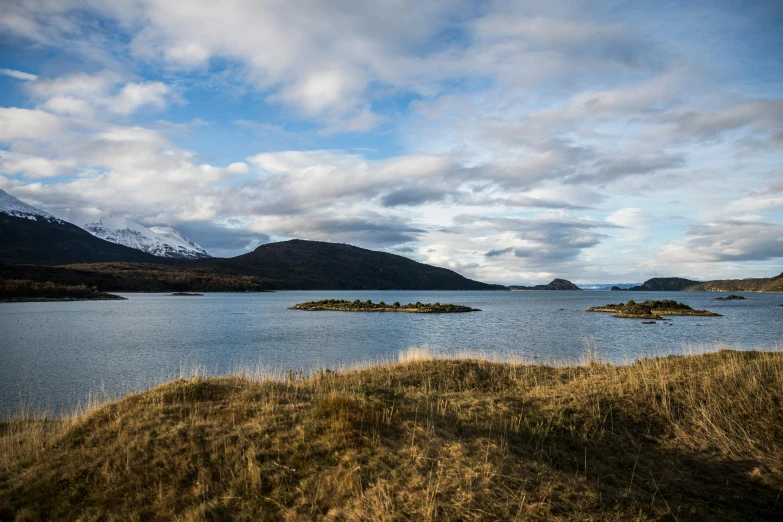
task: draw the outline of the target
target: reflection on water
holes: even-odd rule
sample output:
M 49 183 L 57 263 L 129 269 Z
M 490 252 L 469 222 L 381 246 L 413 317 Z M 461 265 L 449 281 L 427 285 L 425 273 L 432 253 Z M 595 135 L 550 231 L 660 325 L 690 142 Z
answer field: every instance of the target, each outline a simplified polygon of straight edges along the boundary
M 18 409 L 22 395 L 55 408 L 70 405 L 85 392 L 99 388 L 103 382 L 110 394 L 142 387 L 180 374 L 181 369 L 195 364 L 214 372 L 227 372 L 232 366 L 261 364 L 277 368 L 335 367 L 352 362 L 392 358 L 408 347 L 426 345 L 433 351 L 456 351 L 464 349 L 521 356 L 531 361 L 578 360 L 585 354 L 584 339 L 594 340 L 605 359 L 625 363 L 641 356 L 683 352 L 683 346 L 723 343 L 745 349 L 772 348 L 783 340 L 783 298 L 780 294 L 745 294 L 745 301 L 716 301 L 717 293 L 514 292 L 305 291 L 258 294 L 208 294 L 203 297 L 170 297 L 159 294 L 126 294 L 128 302 L 0 303 L 0 412 Z M 438 315 L 387 313 L 306 312 L 287 309 L 296 302 L 326 299 L 455 303 L 480 308 L 483 312 Z M 643 325 L 640 321 L 617 319 L 608 314 L 586 313 L 585 307 L 630 299 L 641 301 L 648 299 L 674 299 L 722 313 L 724 317 L 675 317 L 667 324 Z

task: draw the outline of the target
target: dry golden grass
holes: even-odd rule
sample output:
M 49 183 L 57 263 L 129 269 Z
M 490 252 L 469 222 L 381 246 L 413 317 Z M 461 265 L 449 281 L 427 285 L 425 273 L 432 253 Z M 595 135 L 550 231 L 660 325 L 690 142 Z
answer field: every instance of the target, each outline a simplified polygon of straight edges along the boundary
M 311 377 L 280 381 L 240 376 L 182 379 L 58 420 L 29 417 L 5 422 L 0 429 L 0 519 L 35 520 L 717 520 L 781 519 L 783 512 L 783 353 L 724 351 L 699 355 L 648 359 L 625 366 L 606 365 L 592 357 L 582 365 L 560 367 L 461 359 L 433 360 L 424 349 L 402 353 L 400 362 L 341 372 L 322 371 Z

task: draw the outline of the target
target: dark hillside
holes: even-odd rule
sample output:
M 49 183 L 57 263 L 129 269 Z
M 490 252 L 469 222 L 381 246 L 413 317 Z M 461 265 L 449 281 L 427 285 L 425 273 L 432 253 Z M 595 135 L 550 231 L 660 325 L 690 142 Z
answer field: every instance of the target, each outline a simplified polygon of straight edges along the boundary
M 646 281 L 640 286 L 631 287 L 626 290 L 631 291 L 682 291 L 691 286 L 700 283 L 697 281 L 676 277 L 669 277 L 667 278 L 659 277 L 657 278 L 652 278 Z
M 261 279 L 275 281 L 278 289 L 328 290 L 332 289 L 371 290 L 399 289 L 406 290 L 507 290 L 504 286 L 487 284 L 468 279 L 450 270 L 420 263 L 397 255 L 369 250 L 345 244 L 298 240 L 262 245 L 252 252 L 231 259 L 207 259 L 188 262 L 186 266 L 194 268 L 209 268 L 228 274 L 253 276 Z
M 767 278 L 736 279 L 732 280 L 714 280 L 698 284 L 688 288 L 689 291 L 710 291 L 723 292 L 727 291 L 744 292 L 783 292 L 783 272 L 775 277 Z

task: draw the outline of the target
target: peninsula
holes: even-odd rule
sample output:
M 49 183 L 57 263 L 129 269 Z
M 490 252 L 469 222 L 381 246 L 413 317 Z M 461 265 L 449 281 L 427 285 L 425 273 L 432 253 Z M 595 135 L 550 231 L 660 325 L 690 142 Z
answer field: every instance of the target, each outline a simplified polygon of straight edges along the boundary
M 364 301 L 357 300 L 353 301 L 343 300 L 334 300 L 330 299 L 320 301 L 300 303 L 292 307 L 293 310 L 317 311 L 371 312 L 392 312 L 415 313 L 461 313 L 477 311 L 481 310 L 461 305 L 445 304 L 441 304 L 437 302 L 433 304 L 419 302 L 402 305 L 398 302 L 391 304 L 387 304 L 382 301 L 378 303 L 374 303 L 370 300 Z
M 637 303 L 633 300 L 629 300 L 627 303 L 613 304 L 608 304 L 604 306 L 595 306 L 586 308 L 588 312 L 594 312 L 613 313 L 615 317 L 640 319 L 665 320 L 663 316 L 720 316 L 720 314 L 706 310 L 695 310 L 687 304 L 677 302 L 673 300 L 653 301 L 649 300 L 642 303 Z

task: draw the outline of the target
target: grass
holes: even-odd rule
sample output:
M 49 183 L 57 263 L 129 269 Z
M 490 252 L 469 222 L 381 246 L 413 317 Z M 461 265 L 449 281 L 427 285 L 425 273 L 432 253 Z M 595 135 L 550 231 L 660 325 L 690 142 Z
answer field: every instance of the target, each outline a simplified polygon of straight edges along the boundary
M 398 362 L 339 372 L 323 370 L 309 377 L 294 373 L 281 380 L 254 375 L 182 379 L 59 419 L 23 415 L 0 425 L 0 519 L 33 520 L 609 520 L 781 520 L 783 504 L 783 352 L 731 351 L 647 359 L 623 366 L 604 364 L 591 353 L 583 365 L 545 366 L 475 359 L 435 359 L 424 349 L 402 353 Z

